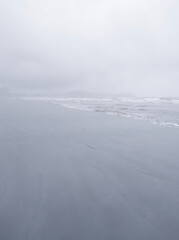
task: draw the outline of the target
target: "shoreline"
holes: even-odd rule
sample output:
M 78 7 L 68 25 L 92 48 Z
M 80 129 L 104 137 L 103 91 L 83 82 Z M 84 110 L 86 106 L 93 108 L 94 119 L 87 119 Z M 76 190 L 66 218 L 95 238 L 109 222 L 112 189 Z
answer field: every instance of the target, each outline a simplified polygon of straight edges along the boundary
M 0 102 L 0 149 L 1 153 L 0 170 L 0 180 L 1 184 L 0 197 L 1 201 L 0 206 L 1 215 L 0 220 L 0 239 L 5 240 L 22 240 L 27 239 L 40 240 L 59 239 L 72 240 L 76 239 L 111 240 L 121 239 L 156 240 L 178 240 L 179 232 L 178 228 L 179 222 L 179 192 L 178 188 L 179 174 L 179 151 L 178 147 L 179 135 L 175 128 L 167 128 L 142 121 L 111 116 L 102 113 L 79 111 L 63 108 L 53 104 L 21 101 L 4 100 Z
M 100 112 L 105 114 L 112 115 L 117 117 L 121 117 L 138 120 L 146 121 L 152 123 L 150 124 L 158 125 L 166 127 L 179 128 L 179 124 L 178 121 L 170 121 L 156 119 L 152 117 L 147 116 L 147 111 L 145 114 L 140 112 L 136 113 L 132 112 L 121 112 L 120 109 L 113 111 L 108 108 L 108 110 L 104 109 L 100 109 L 101 100 L 102 101 L 106 101 L 104 102 L 112 101 L 112 99 L 89 99 L 83 98 L 85 99 L 75 98 L 48 98 L 23 98 L 21 99 L 27 101 L 44 102 L 54 104 L 65 107 L 66 108 L 84 111 Z M 90 104 L 92 100 L 93 101 L 100 101 L 100 102 L 99 106 L 95 108 L 95 106 L 91 107 L 87 105 L 88 100 Z M 76 101 L 82 101 L 83 103 L 86 102 L 86 105 L 79 105 L 75 103 Z M 69 105 L 69 101 L 73 101 L 72 105 Z M 114 101 L 114 107 L 116 103 Z M 153 107 L 155 108 L 155 104 Z M 123 102 L 122 105 L 123 103 L 125 107 L 125 105 Z M 128 103 L 128 102 L 129 101 L 125 102 Z M 104 105 L 103 108 L 105 108 Z

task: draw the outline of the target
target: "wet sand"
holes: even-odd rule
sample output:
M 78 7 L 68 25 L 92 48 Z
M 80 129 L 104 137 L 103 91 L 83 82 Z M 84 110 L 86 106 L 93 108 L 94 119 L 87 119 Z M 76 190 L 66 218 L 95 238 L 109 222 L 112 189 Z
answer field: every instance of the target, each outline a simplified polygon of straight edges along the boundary
M 66 109 L 53 104 L 7 99 L 0 99 L 0 240 L 122 240 L 179 240 L 179 234 L 179 146 L 179 130 L 156 125 L 143 121 L 111 116 L 101 113 Z

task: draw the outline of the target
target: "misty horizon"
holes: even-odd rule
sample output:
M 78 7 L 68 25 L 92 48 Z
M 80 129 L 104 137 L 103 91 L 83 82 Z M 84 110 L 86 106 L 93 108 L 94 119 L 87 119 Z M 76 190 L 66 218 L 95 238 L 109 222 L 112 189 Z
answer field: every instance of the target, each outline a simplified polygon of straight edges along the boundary
M 7 93 L 3 94 L 7 96 L 20 95 L 29 95 L 46 96 L 57 96 L 62 97 L 60 96 L 71 97 L 85 97 L 94 97 L 98 98 L 104 97 L 102 98 L 119 97 L 138 98 L 174 98 L 179 99 L 178 95 L 172 95 L 174 96 L 168 95 L 162 95 L 164 94 L 155 95 L 135 94 L 131 92 L 109 91 L 91 91 L 87 89 L 41 89 L 37 89 L 29 88 L 31 89 L 19 88 L 11 88 L 5 87 L 0 86 L 0 92 L 6 91 L 5 92 Z
M 33 1 L 8 0 L 0 3 L 0 28 L 2 36 L 0 43 L 0 52 L 1 50 L 0 63 L 1 68 L 0 75 L 0 86 L 7 87 L 13 89 L 36 91 L 43 89 L 43 91 L 51 91 L 58 88 L 60 91 L 83 90 L 93 92 L 99 92 L 120 94 L 129 93 L 138 96 L 148 96 L 175 97 L 179 96 L 179 83 L 178 79 L 179 75 L 178 65 L 179 55 L 178 40 L 179 36 L 177 23 L 179 20 L 178 14 L 179 6 L 179 2 L 172 0 L 168 0 L 164 1 L 160 0 L 153 1 L 129 0 L 96 1 L 86 2 L 78 0 L 65 2 L 53 0 Z

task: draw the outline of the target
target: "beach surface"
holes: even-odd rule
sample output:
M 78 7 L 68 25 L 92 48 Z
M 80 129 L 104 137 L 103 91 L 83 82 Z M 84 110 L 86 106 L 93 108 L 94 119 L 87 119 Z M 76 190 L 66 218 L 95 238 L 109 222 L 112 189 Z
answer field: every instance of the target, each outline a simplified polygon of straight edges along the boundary
M 179 240 L 179 129 L 165 127 L 152 124 L 144 121 L 112 116 L 101 113 L 67 109 L 54 104 L 10 99 L 0 99 L 0 240 L 152 240 Z

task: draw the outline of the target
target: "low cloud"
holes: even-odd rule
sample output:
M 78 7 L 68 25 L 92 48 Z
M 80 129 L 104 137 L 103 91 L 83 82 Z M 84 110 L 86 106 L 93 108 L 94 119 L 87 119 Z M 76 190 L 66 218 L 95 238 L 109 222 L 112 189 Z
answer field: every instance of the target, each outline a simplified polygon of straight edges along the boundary
M 179 75 L 178 65 L 179 59 L 179 49 L 178 47 L 179 35 L 177 27 L 179 5 L 178 1 L 166 0 L 156 0 L 146 1 L 138 0 L 118 1 L 114 0 L 110 1 L 68 1 L 68 2 L 52 0 L 26 0 L 22 1 L 18 0 L 10 0 L 0 3 L 0 28 L 2 35 L 0 42 L 0 85 L 15 88 L 44 89 L 69 89 L 83 89 L 95 91 L 126 92 L 130 92 L 139 95 L 160 95 L 175 96 L 179 95 L 179 85 L 178 81 Z

